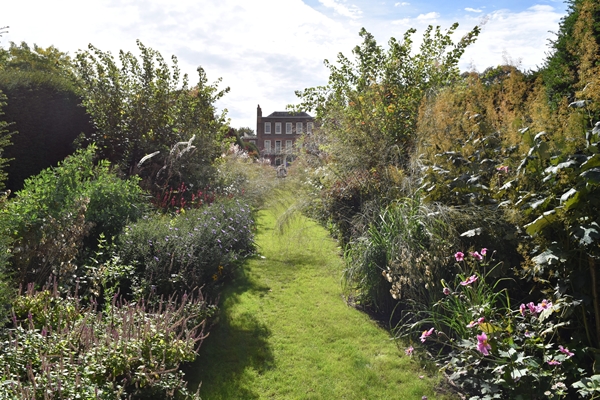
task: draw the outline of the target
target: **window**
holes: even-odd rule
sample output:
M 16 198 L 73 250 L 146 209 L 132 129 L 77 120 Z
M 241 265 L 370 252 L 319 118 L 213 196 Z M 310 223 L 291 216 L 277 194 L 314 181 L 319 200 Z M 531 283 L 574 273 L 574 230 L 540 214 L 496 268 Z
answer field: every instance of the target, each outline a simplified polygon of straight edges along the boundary
M 275 142 L 275 153 L 278 154 L 281 152 L 281 142 L 282 141 L 278 140 L 276 141 Z
M 292 134 L 292 123 L 286 123 L 286 134 Z
M 307 133 L 310 134 L 312 133 L 313 124 L 312 122 L 308 122 L 307 125 Z
M 271 140 L 265 140 L 264 143 L 264 152 L 268 154 L 269 153 L 271 152 Z
M 303 126 L 302 122 L 297 122 L 296 125 L 296 134 L 302 134 Z
M 269 122 L 265 122 L 264 125 L 264 133 L 267 134 L 271 134 L 271 123 Z
M 275 134 L 281 134 L 281 124 L 280 122 L 276 122 L 275 125 Z
M 256 140 L 249 140 L 249 143 L 254 144 L 256 144 Z
M 285 145 L 286 151 L 291 151 L 292 149 L 292 140 L 286 140 Z

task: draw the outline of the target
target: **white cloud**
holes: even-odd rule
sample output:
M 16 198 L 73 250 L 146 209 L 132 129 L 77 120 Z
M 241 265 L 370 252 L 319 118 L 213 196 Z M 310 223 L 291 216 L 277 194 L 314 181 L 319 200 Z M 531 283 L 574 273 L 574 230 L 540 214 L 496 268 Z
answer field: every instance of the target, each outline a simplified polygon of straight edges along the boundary
M 288 103 L 298 102 L 293 91 L 327 83 L 328 71 L 323 65 L 323 58 L 334 62 L 339 51 L 352 59 L 351 50 L 359 41 L 357 21 L 374 35 L 383 47 L 390 37 L 401 38 L 403 31 L 411 27 L 419 30 L 414 36 L 416 49 L 422 33 L 428 24 L 434 23 L 445 29 L 456 20 L 440 13 L 432 12 L 392 21 L 371 15 L 365 7 L 364 12 L 342 0 L 320 0 L 324 6 L 345 17 L 340 20 L 331 18 L 299 0 L 222 0 L 218 2 L 189 0 L 108 0 L 85 2 L 78 0 L 61 0 L 54 2 L 43 0 L 21 0 L 9 2 L 3 6 L 0 26 L 10 25 L 9 33 L 0 38 L 0 46 L 6 47 L 9 41 L 35 43 L 44 47 L 52 45 L 71 54 L 91 43 L 100 49 L 115 54 L 121 49 L 138 53 L 134 40 L 139 39 L 147 46 L 158 50 L 167 60 L 173 53 L 178 57 L 181 70 L 190 74 L 190 82 L 195 83 L 197 66 L 201 65 L 206 71 L 210 81 L 223 77 L 222 87 L 231 86 L 231 91 L 218 104 L 219 108 L 228 108 L 233 127 L 246 126 L 255 127 L 256 105 L 260 104 L 264 113 L 283 110 Z M 460 64 L 464 70 L 471 60 L 480 70 L 503 63 L 503 51 L 512 59 L 522 59 L 524 69 L 542 64 L 550 31 L 557 31 L 561 15 L 548 5 L 536 5 L 522 12 L 496 11 L 486 15 L 489 19 L 476 43 L 468 49 Z M 459 19 L 461 25 L 456 33 L 457 40 L 474 26 L 480 23 L 481 14 L 470 14 Z
M 481 13 L 483 11 L 480 9 L 476 9 L 468 7 L 464 9 L 466 10 L 465 11 L 477 13 Z
M 398 2 L 394 4 L 396 7 L 401 6 L 407 6 L 411 4 L 407 2 Z
M 338 1 L 334 0 L 320 0 L 318 1 L 326 7 L 331 8 L 337 13 L 343 16 L 355 19 L 361 17 L 362 11 L 356 5 L 347 6 Z
M 549 50 L 547 41 L 553 37 L 552 31 L 557 31 L 559 22 L 563 15 L 557 12 L 553 7 L 545 6 L 535 6 L 521 12 L 512 12 L 508 10 L 498 10 L 486 15 L 486 22 L 476 42 L 467 49 L 462 59 L 463 69 L 470 61 L 481 70 L 491 66 L 501 65 L 505 60 L 521 60 L 522 69 L 535 69 L 541 66 Z M 467 20 L 472 25 L 478 24 L 477 16 Z
M 421 14 L 415 19 L 420 20 L 434 20 L 439 18 L 440 16 L 440 14 L 436 12 L 430 12 L 426 14 Z

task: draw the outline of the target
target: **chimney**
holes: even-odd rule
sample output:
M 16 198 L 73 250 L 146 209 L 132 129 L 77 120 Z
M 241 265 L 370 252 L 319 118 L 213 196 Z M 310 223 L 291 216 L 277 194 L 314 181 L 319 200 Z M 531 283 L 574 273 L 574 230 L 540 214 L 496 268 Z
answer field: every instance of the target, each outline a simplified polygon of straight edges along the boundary
M 262 117 L 262 111 L 260 105 L 258 105 L 257 108 L 257 117 Z

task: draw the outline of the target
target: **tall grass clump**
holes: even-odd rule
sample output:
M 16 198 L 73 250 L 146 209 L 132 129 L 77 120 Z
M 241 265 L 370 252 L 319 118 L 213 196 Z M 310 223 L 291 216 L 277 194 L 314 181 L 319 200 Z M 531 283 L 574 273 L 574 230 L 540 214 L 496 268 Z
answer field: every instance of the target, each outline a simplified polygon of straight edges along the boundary
M 350 242 L 345 253 L 346 267 L 343 277 L 347 290 L 355 296 L 358 303 L 389 314 L 398 300 L 406 299 L 423 304 L 429 304 L 434 298 L 432 292 L 439 284 L 441 278 L 446 276 L 443 268 L 446 264 L 444 253 L 454 245 L 454 227 L 450 221 L 454 215 L 451 209 L 438 205 L 426 205 L 422 203 L 419 196 L 405 198 L 391 203 L 381 210 L 376 217 L 372 219 L 365 233 Z

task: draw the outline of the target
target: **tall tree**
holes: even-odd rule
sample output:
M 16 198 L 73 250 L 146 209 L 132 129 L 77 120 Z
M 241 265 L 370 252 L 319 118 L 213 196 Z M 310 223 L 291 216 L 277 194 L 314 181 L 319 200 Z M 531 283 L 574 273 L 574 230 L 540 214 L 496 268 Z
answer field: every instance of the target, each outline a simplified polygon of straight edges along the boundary
M 119 165 L 126 174 L 136 174 L 139 162 L 147 155 L 154 154 L 144 165 L 147 171 L 156 172 L 155 168 L 147 168 L 154 163 L 154 167 L 166 166 L 176 143 L 190 142 L 188 149 L 194 149 L 192 157 L 186 165 L 196 171 L 196 180 L 209 171 L 211 162 L 220 154 L 220 140 L 226 130 L 224 113 L 217 115 L 215 104 L 229 89 L 219 90 L 216 83 L 209 85 L 203 68 L 198 68 L 198 83 L 190 87 L 187 75 L 181 75 L 176 57 L 172 57 L 173 66 L 169 65 L 158 52 L 145 46 L 139 40 L 137 44 L 141 54 L 139 58 L 129 52 L 119 51 L 118 63 L 109 52 L 104 52 L 90 45 L 89 50 L 78 54 L 76 58 L 77 73 L 83 87 L 84 105 L 92 118 L 97 131 L 91 138 L 98 146 L 103 157 Z
M 596 0 L 566 0 L 568 7 L 567 15 L 562 20 L 555 40 L 551 41 L 552 51 L 548 57 L 542 70 L 542 74 L 551 104 L 556 108 L 565 98 L 570 102 L 575 100 L 575 93 L 578 88 L 577 84 L 581 81 L 582 66 L 587 69 L 586 64 L 591 58 L 599 56 L 597 48 L 600 43 L 600 3 Z M 590 51 L 596 55 L 591 57 Z M 592 50 L 595 45 L 597 50 Z
M 369 168 L 391 162 L 401 165 L 406 162 L 413 147 L 419 106 L 424 95 L 434 88 L 447 85 L 459 77 L 458 62 L 466 47 L 475 41 L 480 29 L 476 27 L 455 44 L 451 37 L 459 25 L 454 23 L 445 33 L 438 27 L 428 26 L 418 51 L 412 51 L 414 29 L 407 30 L 401 42 L 391 37 L 388 51 L 377 44 L 375 38 L 363 28 L 360 32 L 363 42 L 353 50 L 355 62 L 340 53 L 336 65 L 326 60 L 325 64 L 330 70 L 329 82 L 326 86 L 306 89 L 296 93 L 302 100 L 301 109 L 316 110 L 321 132 L 327 137 L 327 150 L 337 160 L 352 168 Z

